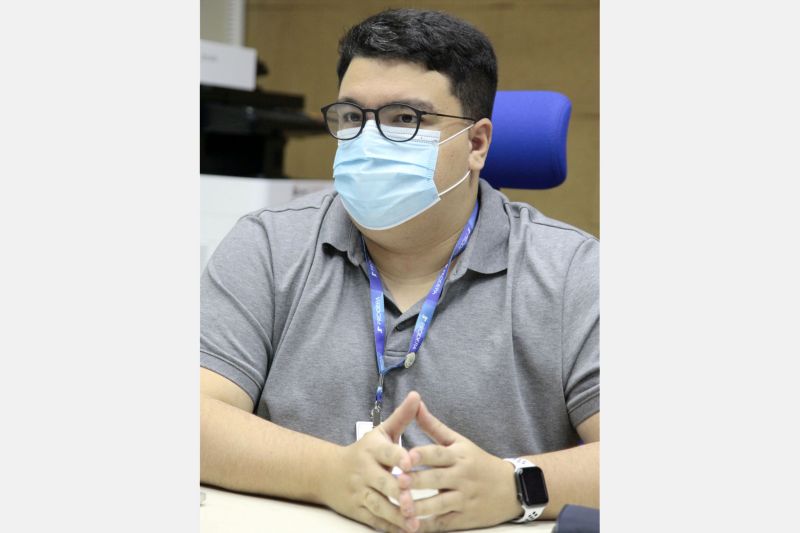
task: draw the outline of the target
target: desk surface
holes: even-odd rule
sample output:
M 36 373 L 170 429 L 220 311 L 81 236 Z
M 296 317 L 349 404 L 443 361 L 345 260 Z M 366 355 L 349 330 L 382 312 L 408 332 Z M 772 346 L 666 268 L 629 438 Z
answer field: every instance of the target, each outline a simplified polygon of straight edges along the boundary
M 371 530 L 371 528 L 345 518 L 328 509 L 306 504 L 240 494 L 203 486 L 199 489 L 206 494 L 204 504 L 200 506 L 201 533 L 263 533 L 267 531 L 324 531 L 333 533 L 344 532 L 362 532 Z M 527 524 L 505 524 L 492 528 L 473 531 L 507 532 L 534 531 L 540 533 L 550 533 L 555 523 L 551 521 L 537 521 Z

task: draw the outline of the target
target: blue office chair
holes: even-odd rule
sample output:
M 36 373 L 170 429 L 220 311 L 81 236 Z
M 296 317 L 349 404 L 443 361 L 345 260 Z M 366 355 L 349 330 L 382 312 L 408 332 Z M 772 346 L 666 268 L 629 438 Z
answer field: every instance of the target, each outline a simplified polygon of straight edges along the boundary
M 492 115 L 493 137 L 485 165 L 480 174 L 485 179 L 496 189 L 503 187 L 521 189 L 546 189 L 555 187 L 564 182 L 567 173 L 566 156 L 566 141 L 572 104 L 565 95 L 549 91 L 497 91 Z

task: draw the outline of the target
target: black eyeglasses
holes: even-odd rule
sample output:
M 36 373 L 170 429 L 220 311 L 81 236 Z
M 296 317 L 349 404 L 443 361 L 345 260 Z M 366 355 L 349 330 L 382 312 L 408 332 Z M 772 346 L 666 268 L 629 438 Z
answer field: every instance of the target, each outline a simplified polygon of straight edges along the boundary
M 398 142 L 408 142 L 416 136 L 423 116 L 428 115 L 468 120 L 476 122 L 473 118 L 421 111 L 407 104 L 395 103 L 388 104 L 375 109 L 363 108 L 353 103 L 337 102 L 322 107 L 321 111 L 329 133 L 338 140 L 352 140 L 362 133 L 365 124 L 367 111 L 373 113 L 377 127 L 382 136 L 391 141 Z

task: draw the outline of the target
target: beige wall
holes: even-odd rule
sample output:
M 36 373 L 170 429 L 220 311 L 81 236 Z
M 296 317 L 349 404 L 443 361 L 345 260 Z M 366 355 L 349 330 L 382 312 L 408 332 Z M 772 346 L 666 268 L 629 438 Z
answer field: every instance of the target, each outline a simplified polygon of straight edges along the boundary
M 336 61 L 338 40 L 349 26 L 387 7 L 413 7 L 443 10 L 470 22 L 486 34 L 493 43 L 499 60 L 499 90 L 551 90 L 563 93 L 572 100 L 573 110 L 568 140 L 568 174 L 566 182 L 555 189 L 543 191 L 503 190 L 512 199 L 531 203 L 547 215 L 571 223 L 599 237 L 599 0 L 493 0 L 475 0 L 471 1 L 437 0 L 405 2 L 342 0 L 248 0 L 246 45 L 257 49 L 259 57 L 269 66 L 270 74 L 259 81 L 261 88 L 303 94 L 306 98 L 306 112 L 317 116 L 321 106 L 334 101 L 337 95 Z M 291 140 L 287 145 L 285 171 L 292 177 L 330 177 L 336 144 L 328 135 Z

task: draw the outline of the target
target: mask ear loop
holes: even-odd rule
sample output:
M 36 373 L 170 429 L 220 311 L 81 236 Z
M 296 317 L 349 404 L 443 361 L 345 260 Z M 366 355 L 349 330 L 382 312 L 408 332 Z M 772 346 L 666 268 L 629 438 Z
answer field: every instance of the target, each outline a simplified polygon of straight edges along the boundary
M 471 170 L 467 170 L 467 171 L 463 177 L 454 184 L 444 191 L 438 194 L 440 198 L 442 196 L 459 185 L 465 181 L 470 174 Z
M 442 196 L 459 185 L 465 181 L 469 175 L 471 171 L 468 169 L 464 176 L 454 184 L 444 191 L 438 194 L 440 198 Z M 473 127 L 474 123 L 456 133 L 443 141 L 439 142 L 439 146 L 449 141 L 457 136 Z
M 443 145 L 444 144 L 452 139 L 456 137 L 465 131 L 466 131 L 473 127 L 475 125 L 474 123 L 456 133 L 443 141 L 439 141 L 439 146 Z

